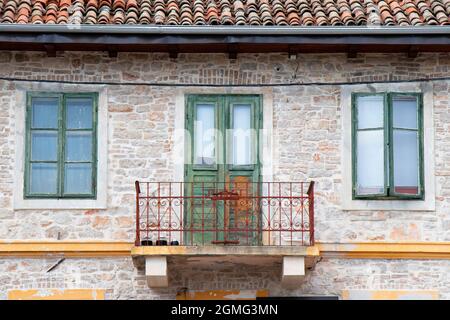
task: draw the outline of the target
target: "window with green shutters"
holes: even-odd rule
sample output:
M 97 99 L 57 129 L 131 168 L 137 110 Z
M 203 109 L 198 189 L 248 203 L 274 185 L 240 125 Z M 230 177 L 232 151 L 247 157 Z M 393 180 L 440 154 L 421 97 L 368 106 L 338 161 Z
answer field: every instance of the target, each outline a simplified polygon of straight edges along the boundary
M 352 95 L 352 147 L 353 169 L 353 198 L 358 199 L 423 199 L 424 195 L 423 178 L 423 134 L 422 95 L 418 93 L 358 93 Z
M 96 182 L 97 140 L 96 134 L 97 104 L 98 96 L 94 93 L 29 93 L 27 97 L 26 130 L 25 188 L 24 198 L 96 198 Z

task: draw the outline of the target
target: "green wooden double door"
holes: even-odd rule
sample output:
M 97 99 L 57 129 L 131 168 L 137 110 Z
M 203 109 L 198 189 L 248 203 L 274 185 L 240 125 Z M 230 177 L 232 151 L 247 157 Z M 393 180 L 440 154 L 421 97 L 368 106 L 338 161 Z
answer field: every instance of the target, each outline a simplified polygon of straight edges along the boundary
M 189 198 L 185 203 L 185 242 L 189 244 L 203 245 L 214 244 L 228 244 L 255 245 L 259 240 L 260 236 L 258 231 L 259 221 L 259 206 L 255 197 L 260 191 L 259 179 L 260 175 L 259 152 L 260 129 L 262 118 L 261 97 L 257 95 L 188 95 L 187 99 L 186 112 L 186 128 L 190 134 L 187 140 L 188 162 L 185 166 L 185 195 Z

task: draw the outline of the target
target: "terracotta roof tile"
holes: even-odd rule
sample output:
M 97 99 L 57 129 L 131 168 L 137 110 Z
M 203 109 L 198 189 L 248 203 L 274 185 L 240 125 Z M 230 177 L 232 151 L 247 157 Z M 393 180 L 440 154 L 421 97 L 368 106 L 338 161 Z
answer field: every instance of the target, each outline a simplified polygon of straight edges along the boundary
M 347 26 L 372 24 L 389 25 L 450 25 L 450 0 L 0 0 L 0 23 L 41 24 L 152 24 L 181 25 L 271 25 L 310 26 L 314 25 L 323 26 Z

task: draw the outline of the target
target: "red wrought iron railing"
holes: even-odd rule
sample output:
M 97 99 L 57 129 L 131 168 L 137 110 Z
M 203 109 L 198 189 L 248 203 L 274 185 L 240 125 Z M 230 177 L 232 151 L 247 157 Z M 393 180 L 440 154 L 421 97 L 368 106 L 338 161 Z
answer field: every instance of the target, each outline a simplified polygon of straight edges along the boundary
M 273 245 L 271 246 L 294 245 L 306 246 L 314 244 L 314 182 L 198 182 L 136 182 L 136 245 L 202 245 L 225 244 L 254 246 Z

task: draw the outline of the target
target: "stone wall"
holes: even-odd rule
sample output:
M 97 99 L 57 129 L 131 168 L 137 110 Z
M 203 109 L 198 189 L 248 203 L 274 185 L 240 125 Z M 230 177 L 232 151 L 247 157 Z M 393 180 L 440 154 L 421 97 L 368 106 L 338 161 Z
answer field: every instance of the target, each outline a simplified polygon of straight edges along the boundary
M 15 163 L 14 150 L 21 147 L 15 144 L 16 108 L 16 91 L 23 83 L 1 80 L 0 86 L 0 240 L 71 240 L 134 241 L 134 180 L 174 180 L 174 165 L 171 160 L 174 147 L 172 136 L 175 124 L 176 89 L 172 87 L 146 86 L 106 86 L 108 114 L 108 181 L 107 210 L 13 210 L 14 168 L 22 164 Z M 321 242 L 380 241 L 450 241 L 450 168 L 450 88 L 449 81 L 433 83 L 435 143 L 436 211 L 344 211 L 340 208 L 342 134 L 340 86 L 323 86 L 319 87 L 289 86 L 273 87 L 273 121 L 278 166 L 274 168 L 274 179 L 283 181 L 312 179 L 316 180 L 316 240 Z M 0 52 L 0 76 L 33 79 L 88 81 L 124 81 L 167 82 L 191 84 L 232 84 L 340 81 L 373 81 L 390 79 L 450 76 L 450 53 L 420 54 L 416 59 L 407 59 L 404 54 L 361 54 L 351 60 L 344 54 L 299 55 L 297 60 L 289 60 L 287 54 L 240 54 L 237 60 L 231 60 L 224 54 L 180 54 L 177 59 L 169 59 L 168 54 L 119 53 L 118 58 L 109 58 L 107 53 L 58 52 L 57 57 L 51 58 L 42 53 L 22 52 Z M 354 286 L 376 286 L 445 287 L 442 272 L 449 267 L 448 262 L 406 261 L 325 260 L 321 262 L 301 290 L 318 293 L 336 293 L 339 289 Z M 147 289 L 143 276 L 137 273 L 129 259 L 76 259 L 65 263 L 80 269 L 80 285 L 94 284 L 111 289 L 111 298 L 148 298 L 172 295 L 174 289 L 156 293 Z M 27 260 L 1 259 L 0 282 L 14 288 L 48 282 L 43 270 L 51 260 Z M 263 271 L 268 286 L 277 292 L 274 273 Z M 197 91 L 215 93 L 214 89 L 201 88 Z M 449 297 L 449 291 L 443 291 L 444 297 Z M 1 289 L 0 298 L 6 297 Z M 335 280 L 330 282 L 330 274 Z
M 246 290 L 267 289 L 270 296 L 277 296 L 328 295 L 342 297 L 342 290 L 381 290 L 385 289 L 394 290 L 438 290 L 440 299 L 450 299 L 450 279 L 448 274 L 450 260 L 381 260 L 351 259 L 336 259 L 326 258 L 317 263 L 313 271 L 308 271 L 303 283 L 298 289 L 285 289 L 280 285 L 281 265 L 279 260 L 263 265 L 236 263 L 211 263 L 210 259 L 202 263 L 179 260 L 174 263 L 169 260 L 169 288 L 151 289 L 147 286 L 144 270 L 135 268 L 130 258 L 115 258 L 67 259 L 50 272 L 46 271 L 57 262 L 57 258 L 46 259 L 0 259 L 0 280 L 2 284 L 0 299 L 6 299 L 8 291 L 14 289 L 36 289 L 57 288 L 62 289 L 81 288 L 106 289 L 105 299 L 175 299 L 177 293 L 185 291 L 232 290 Z

